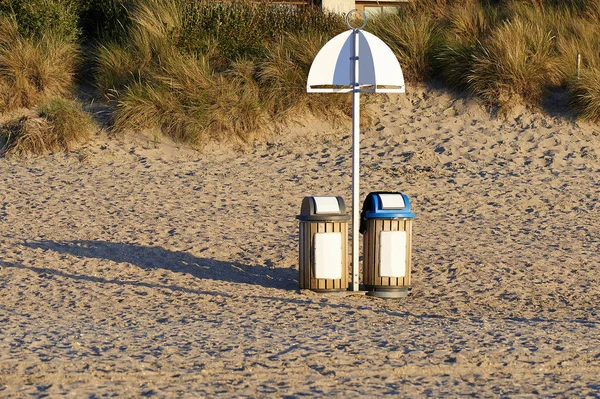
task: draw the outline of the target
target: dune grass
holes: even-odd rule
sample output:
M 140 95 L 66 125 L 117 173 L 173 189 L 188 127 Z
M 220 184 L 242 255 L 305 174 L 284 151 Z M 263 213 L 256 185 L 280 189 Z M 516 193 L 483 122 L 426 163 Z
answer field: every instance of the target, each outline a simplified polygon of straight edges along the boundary
M 437 22 L 431 14 L 410 9 L 398 14 L 383 15 L 372 20 L 367 29 L 380 38 L 394 51 L 402 66 L 405 79 L 410 82 L 420 82 L 428 80 L 432 74 L 433 57 L 439 51 L 440 41 L 440 31 L 437 26 Z
M 551 85 L 557 85 L 560 81 L 560 74 L 556 57 L 553 56 L 554 38 L 551 33 L 544 30 L 538 26 L 522 19 L 516 19 L 502 23 L 491 35 L 473 54 L 472 63 L 468 76 L 468 84 L 472 91 L 489 104 L 497 106 L 503 111 L 523 101 L 527 105 L 535 105 L 539 104 L 546 89 Z
M 10 18 L 1 18 L 0 23 L 0 88 L 0 113 L 17 108 L 34 106 L 53 96 L 69 94 L 72 90 L 75 72 L 79 54 L 77 47 L 74 42 L 63 40 L 51 33 L 38 38 L 32 37 L 27 37 L 20 33 L 16 21 Z
M 600 69 L 596 68 L 586 68 L 578 78 L 571 79 L 569 83 L 569 89 L 571 97 L 571 106 L 576 109 L 579 115 L 584 118 L 596 122 L 600 122 Z
M 322 118 L 336 118 L 350 113 L 350 96 L 305 93 L 306 77 L 315 55 L 330 38 L 346 29 L 342 16 L 324 12 L 314 7 L 297 7 L 239 1 L 215 3 L 203 0 L 56 0 L 44 9 L 45 0 L 7 0 L 0 4 L 0 113 L 22 107 L 36 110 L 37 116 L 15 121 L 4 132 L 4 141 L 14 145 L 16 137 L 31 143 L 30 148 L 69 148 L 52 139 L 43 147 L 33 131 L 52 130 L 50 118 L 40 116 L 41 104 L 72 92 L 78 64 L 91 54 L 79 50 L 77 42 L 96 43 L 92 58 L 95 84 L 103 97 L 114 105 L 115 131 L 157 129 L 168 137 L 200 147 L 212 140 L 246 143 L 262 137 L 271 130 L 274 124 L 311 113 Z M 600 0 L 507 0 L 414 0 L 397 12 L 370 18 L 366 29 L 381 37 L 397 55 L 409 84 L 439 80 L 452 88 L 470 92 L 491 108 L 506 113 L 518 103 L 537 108 L 549 90 L 561 89 L 569 92 L 571 105 L 580 117 L 600 121 L 600 41 Z M 576 60 L 579 53 L 582 58 L 581 69 L 577 77 Z
M 572 107 L 583 118 L 599 119 L 592 116 L 597 108 L 592 104 L 600 104 L 600 98 L 592 88 L 600 67 L 600 0 L 558 0 L 505 1 L 501 2 L 482 0 L 415 0 L 408 9 L 395 15 L 388 15 L 374 19 L 374 32 L 382 37 L 393 49 L 401 62 L 407 80 L 415 82 L 440 79 L 451 88 L 468 91 L 482 99 L 484 103 L 504 114 L 517 105 L 522 104 L 536 109 L 549 90 L 565 87 L 570 94 Z M 582 76 L 576 80 L 576 65 L 577 53 L 582 57 Z M 406 30 L 419 25 L 418 34 L 408 35 Z M 587 88 L 581 81 L 589 81 Z
M 7 156 L 13 156 L 24 157 L 30 155 L 39 155 L 59 151 L 68 152 L 89 139 L 95 127 L 90 115 L 84 112 L 78 103 L 58 97 L 42 104 L 34 110 L 7 122 L 0 126 L 0 154 Z
M 67 34 L 49 30 L 42 34 L 32 29 L 21 29 L 15 14 L 0 18 L 0 114 L 19 109 L 20 116 L 9 120 L 0 126 L 0 154 L 8 156 L 26 156 L 32 154 L 41 154 L 56 151 L 68 151 L 89 138 L 94 125 L 90 116 L 83 112 L 79 104 L 67 99 L 72 96 L 76 72 L 80 59 L 80 53 L 72 34 Z
M 321 47 L 331 36 L 343 30 L 343 19 L 311 8 L 296 10 L 272 5 L 231 3 L 219 4 L 204 2 L 164 0 L 146 0 L 133 9 L 126 41 L 101 44 L 96 51 L 96 82 L 100 91 L 116 105 L 116 129 L 120 131 L 132 129 L 157 129 L 170 138 L 200 147 L 212 140 L 246 143 L 264 136 L 275 122 L 301 113 L 310 112 L 324 117 L 342 113 L 350 102 L 331 96 L 308 96 L 305 92 L 305 80 L 313 58 Z M 232 30 L 240 34 L 231 35 Z

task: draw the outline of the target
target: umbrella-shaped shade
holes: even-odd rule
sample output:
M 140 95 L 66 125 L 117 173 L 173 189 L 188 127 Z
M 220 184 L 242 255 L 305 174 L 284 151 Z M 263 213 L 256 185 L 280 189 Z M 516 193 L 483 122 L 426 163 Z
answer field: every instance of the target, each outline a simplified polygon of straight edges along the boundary
M 389 92 L 404 93 L 404 80 L 401 68 L 395 56 L 389 47 L 379 38 L 365 31 L 348 30 L 336 36 L 324 45 L 315 58 L 310 69 L 307 82 L 307 92 L 350 92 L 354 90 L 354 80 L 353 63 L 354 51 L 353 34 L 357 35 L 359 42 L 359 73 L 358 92 Z

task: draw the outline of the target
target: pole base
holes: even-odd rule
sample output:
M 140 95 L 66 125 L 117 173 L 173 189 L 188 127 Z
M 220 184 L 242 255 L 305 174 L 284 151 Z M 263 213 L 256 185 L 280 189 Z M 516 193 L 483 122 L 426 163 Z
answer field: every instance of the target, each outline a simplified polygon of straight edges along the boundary
M 365 289 L 368 291 L 366 295 L 370 296 L 387 299 L 407 297 L 411 291 L 411 287 L 407 286 L 394 287 L 372 286 L 365 285 Z

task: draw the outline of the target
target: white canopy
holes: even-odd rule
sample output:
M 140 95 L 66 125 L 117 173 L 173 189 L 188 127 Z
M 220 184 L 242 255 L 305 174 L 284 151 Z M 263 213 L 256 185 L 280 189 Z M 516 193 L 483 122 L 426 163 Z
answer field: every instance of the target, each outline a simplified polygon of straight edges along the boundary
M 351 29 L 336 36 L 324 45 L 315 58 L 310 69 L 307 82 L 307 92 L 344 93 L 353 91 L 354 76 L 353 67 L 354 47 L 352 35 L 356 31 Z M 402 70 L 393 52 L 382 40 L 370 33 L 360 30 L 357 35 L 359 39 L 359 71 L 358 92 L 382 92 L 404 93 L 405 89 Z

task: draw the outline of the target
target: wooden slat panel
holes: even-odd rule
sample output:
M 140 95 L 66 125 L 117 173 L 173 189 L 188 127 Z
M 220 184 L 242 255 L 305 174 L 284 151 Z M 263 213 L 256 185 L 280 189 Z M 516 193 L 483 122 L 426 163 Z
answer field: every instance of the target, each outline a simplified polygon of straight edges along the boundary
M 407 259 L 404 266 L 405 268 L 405 277 L 400 280 L 398 284 L 400 286 L 405 286 L 408 278 L 408 272 L 407 268 L 409 256 L 408 257 L 408 252 L 406 252 L 407 258 Z M 400 221 L 401 225 L 401 229 L 402 231 L 406 231 L 406 220 L 402 220 Z M 409 239 L 407 235 L 407 245 Z
M 305 244 L 304 223 L 300 221 L 299 226 L 299 289 L 305 289 L 306 287 L 305 283 L 304 272 L 307 266 L 305 258 L 305 249 L 306 245 Z
M 378 264 L 377 265 L 378 255 L 378 248 L 377 244 L 379 240 L 378 239 L 376 231 L 377 221 L 373 219 L 371 228 L 371 232 L 373 244 L 372 243 L 373 249 L 372 263 L 371 268 L 372 268 L 371 273 L 372 278 L 371 279 L 371 285 L 377 285 L 378 281 L 376 280 L 376 276 Z
M 373 285 L 374 281 L 373 267 L 374 263 L 374 247 L 375 241 L 373 237 L 373 220 L 367 220 L 367 230 L 364 235 L 364 239 L 363 246 L 364 250 L 363 263 L 363 283 L 366 285 Z
M 343 251 L 342 254 L 342 279 L 338 280 L 332 280 L 333 285 L 332 288 L 337 289 L 341 289 L 344 272 L 344 264 Z M 340 223 L 332 223 L 331 230 L 333 232 L 340 232 Z M 343 234 L 342 236 L 342 248 L 344 239 Z
M 348 288 L 349 265 L 348 264 L 348 222 L 338 223 L 337 225 L 339 230 L 342 234 L 342 261 L 343 269 L 342 278 L 340 284 L 340 289 L 345 290 Z
M 395 220 L 390 220 L 390 231 L 399 231 L 401 221 L 397 219 L 393 219 Z M 400 285 L 403 278 L 397 277 L 392 277 L 394 278 L 390 278 L 390 286 L 396 286 Z
M 407 235 L 407 248 L 406 252 L 407 256 L 407 277 L 405 278 L 404 285 L 409 286 L 411 285 L 412 275 L 412 226 L 413 220 L 405 220 L 405 228 Z
M 308 276 L 310 289 L 313 290 L 317 287 L 317 280 L 312 277 L 315 275 L 314 265 L 315 261 L 314 258 L 315 254 L 314 249 L 315 251 L 315 234 L 318 230 L 318 226 L 317 223 L 311 222 L 309 223 L 310 229 L 310 249 L 309 253 L 310 265 L 310 269 L 309 267 L 310 272 Z
M 315 261 L 314 244 L 315 237 L 313 233 L 312 239 L 313 241 L 313 256 L 312 263 L 313 267 L 312 271 L 311 280 L 314 289 L 320 289 L 320 282 L 322 285 L 322 280 L 319 280 L 314 277 L 316 275 L 316 271 L 314 268 L 316 265 Z M 315 229 L 315 233 L 320 233 L 324 231 L 323 223 L 314 223 Z
M 377 257 L 378 249 L 377 244 L 378 240 L 376 232 L 376 228 L 377 222 L 376 220 L 369 221 L 369 226 L 372 244 L 372 256 L 371 260 L 372 262 L 370 266 L 370 285 L 375 285 L 378 283 L 376 279 L 377 262 L 378 256 Z
M 363 249 L 364 255 L 363 253 L 362 272 L 362 280 L 363 284 L 367 284 L 368 280 L 369 280 L 368 275 L 369 267 L 370 263 L 371 249 L 371 242 L 369 233 L 368 229 L 363 235 Z
M 383 230 L 383 219 L 375 219 L 374 232 L 375 239 L 376 243 L 375 248 L 375 256 L 373 265 L 375 270 L 375 277 L 374 279 L 375 285 L 384 285 L 380 274 L 379 273 L 379 260 L 380 256 L 379 249 L 381 231 Z
M 327 289 L 333 289 L 335 284 L 334 283 L 335 280 L 331 279 L 327 279 L 325 280 L 324 281 L 324 288 Z M 325 223 L 324 226 L 325 232 L 333 232 L 333 223 L 331 222 L 327 223 Z
M 392 231 L 392 227 L 394 223 L 394 220 L 388 220 L 387 223 L 385 223 L 384 231 Z M 396 278 L 388 277 L 384 279 L 387 281 L 387 285 L 390 286 L 396 285 Z
M 309 223 L 306 223 L 304 228 L 305 242 L 305 249 L 304 247 L 305 254 L 305 261 L 306 267 L 304 273 L 305 288 L 309 289 L 311 288 L 310 284 L 311 262 L 312 235 L 311 231 L 311 227 Z

